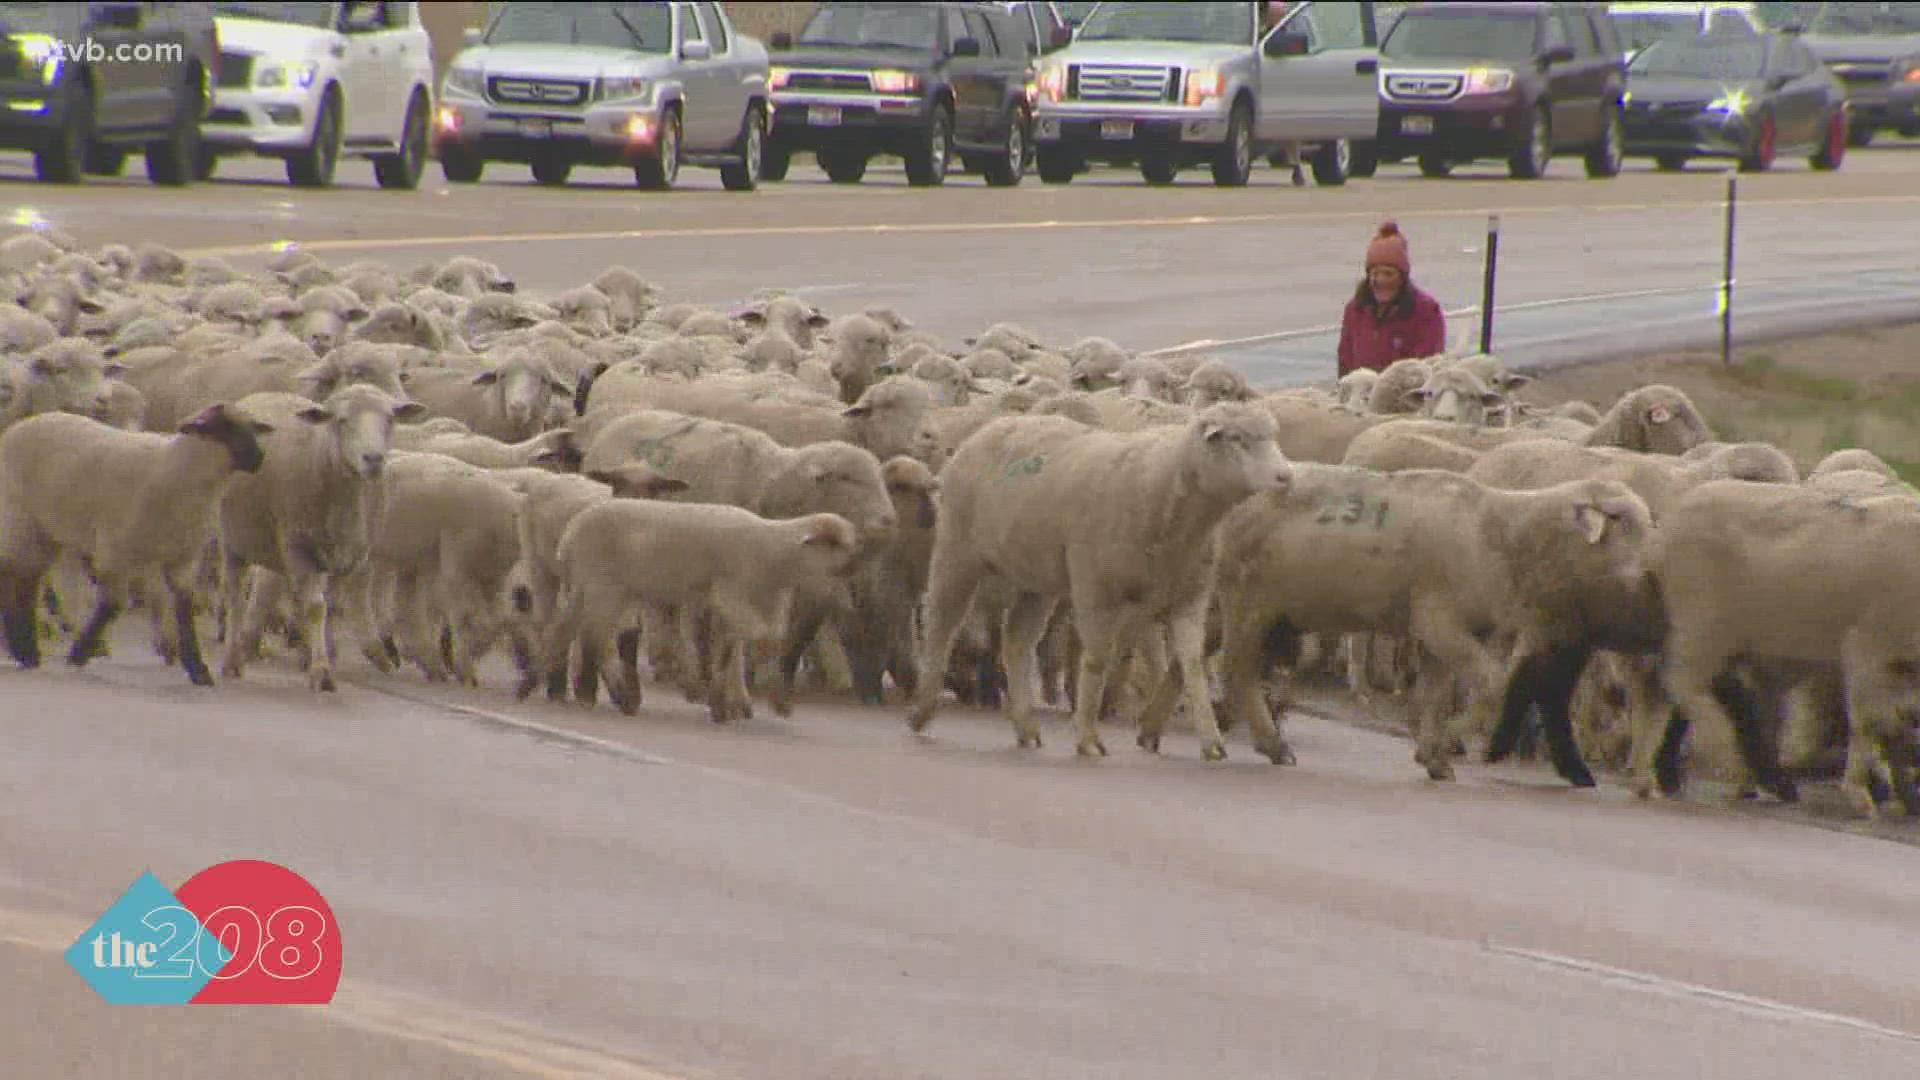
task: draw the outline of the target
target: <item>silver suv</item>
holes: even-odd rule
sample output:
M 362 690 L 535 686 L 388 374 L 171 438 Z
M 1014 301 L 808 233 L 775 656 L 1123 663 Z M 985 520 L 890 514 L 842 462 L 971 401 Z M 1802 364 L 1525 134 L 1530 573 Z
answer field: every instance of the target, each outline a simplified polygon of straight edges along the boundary
M 540 183 L 563 185 L 575 165 L 632 167 L 639 187 L 659 190 L 673 186 L 681 163 L 718 168 L 727 190 L 752 190 L 760 180 L 768 123 L 766 50 L 758 40 L 738 33 L 718 2 L 554 3 L 504 3 L 485 31 L 468 30 L 466 46 L 449 65 L 434 128 L 434 150 L 448 182 L 475 183 L 489 160 L 527 163 Z

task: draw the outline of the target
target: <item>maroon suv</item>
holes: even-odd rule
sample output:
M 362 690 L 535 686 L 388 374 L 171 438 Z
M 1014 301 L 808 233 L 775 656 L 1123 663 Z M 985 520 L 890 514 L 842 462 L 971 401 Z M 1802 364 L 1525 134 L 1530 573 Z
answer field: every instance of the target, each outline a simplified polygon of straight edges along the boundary
M 1409 5 L 1381 44 L 1378 152 L 1382 162 L 1416 158 L 1425 176 L 1446 176 L 1455 165 L 1486 159 L 1505 159 L 1512 178 L 1532 179 L 1544 175 L 1556 150 L 1582 152 L 1589 177 L 1616 176 L 1623 157 L 1622 104 L 1626 87 L 1626 61 L 1603 3 L 1452 2 Z

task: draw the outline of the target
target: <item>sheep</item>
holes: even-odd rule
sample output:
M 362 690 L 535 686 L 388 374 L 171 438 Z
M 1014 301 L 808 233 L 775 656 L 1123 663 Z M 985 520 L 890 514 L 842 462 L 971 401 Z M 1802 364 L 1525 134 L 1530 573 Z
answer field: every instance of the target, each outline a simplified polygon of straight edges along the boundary
M 573 329 L 598 337 L 613 334 L 612 303 L 606 294 L 590 286 L 580 286 L 566 291 L 552 298 L 549 303 L 557 315 Z
M 763 328 L 770 334 L 776 333 L 791 341 L 803 350 L 814 348 L 814 331 L 826 328 L 831 322 L 818 308 L 790 296 L 776 296 L 767 301 L 763 307 L 741 313 L 740 320 L 750 327 Z
M 618 631 L 627 612 L 635 606 L 697 606 L 712 613 L 720 648 L 708 694 L 708 717 L 718 724 L 752 717 L 745 681 L 745 646 L 781 637 L 793 594 L 798 587 L 821 586 L 842 574 L 860 549 L 853 525 L 836 515 L 823 513 L 775 522 L 735 506 L 611 498 L 582 509 L 568 525 L 556 551 L 566 588 L 559 617 L 541 652 L 545 669 L 576 639 L 581 647 L 575 698 L 582 698 L 580 681 L 597 678 L 609 638 Z M 609 696 L 629 716 L 637 711 L 642 697 L 638 681 L 609 682 Z
M 102 357 L 97 347 L 81 339 L 59 339 L 28 354 L 22 362 L 15 362 L 10 400 L 0 404 L 0 430 L 29 416 L 51 412 L 73 413 L 104 421 L 113 415 L 112 381 L 127 371 L 125 364 Z
M 188 260 L 184 276 L 185 284 L 191 288 L 210 288 L 242 280 L 244 275 L 225 260 L 215 256 L 197 256 Z
M 184 350 L 170 363 L 129 365 L 124 378 L 148 398 L 147 422 L 150 428 L 165 428 L 213 401 L 238 399 L 254 392 L 296 393 L 319 402 L 342 386 L 358 383 L 374 386 L 396 398 L 406 398 L 397 362 L 381 347 L 350 341 L 307 363 L 312 354 L 305 344 L 285 335 L 268 335 L 232 352 L 201 357 Z
M 1711 720 L 1736 734 L 1743 776 L 1788 802 L 1798 797 L 1794 783 L 1779 768 L 1770 740 L 1751 720 L 1735 721 L 1726 676 L 1737 657 L 1800 665 L 1839 666 L 1851 732 L 1842 789 L 1859 813 L 1876 815 L 1874 757 L 1880 755 L 1893 795 L 1909 814 L 1920 812 L 1920 786 L 1916 786 L 1913 719 L 1920 707 L 1920 569 L 1909 556 L 1920 544 L 1920 516 L 1911 504 L 1866 505 L 1802 487 L 1717 480 L 1701 484 L 1677 500 L 1662 522 L 1659 554 L 1667 638 L 1662 676 L 1675 705 L 1662 738 L 1635 739 L 1632 789 L 1644 798 L 1657 780 L 1669 792 L 1677 785 L 1659 761 L 1696 720 Z
M 843 630 L 854 690 L 863 703 L 883 705 L 883 676 L 891 675 L 895 684 L 910 696 L 915 690 L 914 615 L 926 587 L 937 520 L 939 481 L 925 464 L 907 457 L 895 457 L 883 463 L 881 471 L 897 522 L 892 537 L 867 548 L 850 581 L 852 616 Z M 783 693 L 790 693 L 794 671 L 801 652 L 796 646 L 782 659 Z M 776 713 L 783 707 L 784 696 L 775 695 Z
M 1120 390 L 1111 389 L 1087 395 L 1086 401 L 1095 408 L 1101 419 L 1101 427 L 1115 431 L 1134 431 L 1151 427 L 1184 424 L 1193 414 L 1193 410 L 1157 399 L 1125 395 Z
M 1218 360 L 1206 360 L 1197 366 L 1187 379 L 1183 388 L 1183 400 L 1188 407 L 1198 410 L 1221 402 L 1243 402 L 1251 400 L 1254 395 L 1244 375 L 1236 369 Z
M 1215 526 L 1233 507 L 1259 492 L 1283 489 L 1291 469 L 1276 445 L 1274 419 L 1250 405 L 1211 406 L 1184 425 L 1124 434 L 1094 430 L 1065 417 L 1006 417 L 987 425 L 963 443 L 942 472 L 942 502 L 927 593 L 924 634 L 910 728 L 923 732 L 933 718 L 952 645 L 975 595 L 984 587 L 1018 590 L 1003 629 L 1002 664 L 1008 679 L 1007 711 L 1021 748 L 1040 746 L 1040 737 L 1031 715 L 1033 650 L 1059 602 L 1070 601 L 1082 645 L 1075 712 L 1080 756 L 1106 755 L 1095 725 L 1114 652 L 1154 623 L 1166 624 L 1203 756 L 1214 761 L 1226 755 L 1208 697 L 1202 653 Z
M 852 406 L 843 408 L 775 398 L 752 399 L 714 379 L 680 382 L 664 380 L 628 380 L 617 389 L 603 376 L 590 390 L 585 420 L 592 424 L 596 410 L 609 402 L 623 402 L 751 426 L 767 433 L 784 446 L 803 446 L 813 442 L 842 441 L 864 448 L 881 460 L 904 454 L 923 459 L 935 449 L 925 427 L 932 400 L 924 387 L 911 379 L 893 377 L 874 385 Z
M 680 319 L 675 329 L 680 336 L 687 338 L 714 338 L 731 345 L 742 343 L 746 335 L 746 327 L 725 313 L 708 308 L 694 307 Z
M 1122 392 L 1129 396 L 1170 403 L 1178 401 L 1180 382 L 1165 363 L 1151 357 L 1134 357 L 1123 363 L 1116 373 L 1121 382 Z
M 1797 467 L 1789 456 L 1769 443 L 1751 442 L 1733 444 L 1709 442 L 1697 445 L 1680 455 L 1681 462 L 1708 479 L 1737 479 L 1761 482 L 1796 484 L 1800 482 Z
M 951 357 L 929 353 L 913 363 L 909 371 L 910 376 L 927 385 L 934 407 L 962 406 L 969 398 L 973 383 L 965 368 Z
M 67 656 L 76 668 L 94 658 L 111 623 L 127 605 L 131 589 L 158 578 L 168 591 L 179 663 L 194 686 L 214 683 L 201 654 L 194 618 L 193 570 L 211 532 L 219 502 L 236 475 L 258 471 L 264 459 L 258 439 L 272 427 L 218 402 L 168 434 L 120 431 L 88 417 L 55 413 L 29 417 L 0 434 L 0 613 L 10 654 L 22 668 L 40 665 L 37 607 L 45 574 L 64 554 L 84 559 L 98 588 L 94 609 Z
M 1911 496 L 1920 496 L 1914 487 L 1889 474 L 1867 468 L 1833 469 L 1812 474 L 1805 480 L 1804 486 L 1838 496 L 1867 499 L 1896 494 Z
M 71 337 L 78 333 L 80 316 L 101 314 L 105 309 L 98 301 L 85 293 L 71 277 L 57 276 L 44 278 L 29 286 L 19 298 L 19 304 L 27 310 L 46 319 L 61 337 Z
M 1408 400 L 1416 405 L 1418 416 L 1476 427 L 1486 426 L 1497 411 L 1503 409 L 1507 401 L 1505 393 L 1491 388 L 1474 372 L 1461 366 L 1433 369 L 1423 384 L 1407 392 Z
M 134 263 L 132 277 L 136 281 L 169 284 L 178 283 L 185 275 L 187 264 L 184 258 L 172 250 L 153 242 L 143 242 L 132 251 Z
M 375 344 L 395 344 L 412 345 L 437 352 L 445 350 L 448 343 L 447 336 L 428 313 L 402 303 L 382 302 L 351 329 L 348 335 L 350 340 Z
M 575 392 L 574 384 L 558 376 L 544 360 L 523 349 L 477 370 L 457 368 L 411 370 L 401 376 L 407 392 L 437 415 L 459 419 L 475 433 L 510 443 L 531 439 L 549 426 L 549 419 L 557 407 L 563 415 Z
M 1691 400 L 1684 392 L 1670 386 L 1657 384 L 1642 387 L 1624 394 L 1601 418 L 1583 443 L 1588 446 L 1611 445 L 1645 453 L 1677 455 L 1701 443 L 1713 441 L 1712 431 Z
M 1588 611 L 1633 607 L 1649 590 L 1642 552 L 1653 521 L 1644 501 L 1617 481 L 1583 480 L 1530 492 L 1501 491 L 1452 472 L 1422 469 L 1385 474 L 1341 466 L 1301 464 L 1288 491 L 1254 498 L 1233 511 L 1220 526 L 1216 591 L 1221 603 L 1224 706 L 1233 721 L 1247 721 L 1258 749 L 1276 762 L 1290 761 L 1293 754 L 1261 702 L 1260 683 L 1270 661 L 1296 653 L 1300 633 L 1375 633 L 1404 637 L 1471 686 L 1492 691 L 1505 681 L 1505 658 L 1482 639 L 1490 631 L 1505 631 L 1526 641 L 1526 653 L 1552 649 Z M 1430 678 L 1416 707 L 1417 761 L 1435 781 L 1454 775 L 1441 718 L 1452 698 L 1449 682 Z
M 448 422 L 459 430 L 427 430 L 427 425 L 412 425 L 396 429 L 393 444 L 397 449 L 438 454 L 488 469 L 535 467 L 561 472 L 578 472 L 583 453 L 570 429 L 565 427 L 550 429 L 518 443 L 508 443 L 472 432 L 457 420 L 439 418 L 428 423 Z
M 498 294 L 511 294 L 517 291 L 516 284 L 491 263 L 465 256 L 457 256 L 441 264 L 430 264 L 415 271 L 414 277 L 417 282 L 452 295 L 472 299 Z
M 399 279 L 391 273 L 380 267 L 355 270 L 342 270 L 345 275 L 340 284 L 359 298 L 362 303 L 370 307 L 395 301 L 402 289 Z
M 1020 327 L 1004 323 L 996 323 L 976 338 L 965 339 L 965 344 L 978 350 L 996 350 L 1004 354 L 1013 362 L 1018 363 L 1040 347 L 1038 340 L 1032 333 Z
M 625 333 L 646 318 L 652 309 L 658 291 L 657 287 L 639 277 L 634 271 L 621 265 L 605 269 L 590 282 L 591 286 L 608 297 L 610 323 L 616 332 Z
M 212 287 L 190 300 L 188 306 L 204 318 L 216 323 L 226 323 L 251 331 L 263 325 L 268 319 L 267 299 L 253 282 L 241 281 L 226 283 Z
M 60 331 L 44 317 L 13 305 L 0 305 L 0 355 L 27 353 L 44 347 L 61 338 Z
M 63 250 L 37 231 L 16 234 L 0 242 L 0 274 L 11 273 L 22 273 L 33 269 L 59 256 Z
M 1372 414 L 1357 414 L 1340 409 L 1330 403 L 1325 404 L 1282 393 L 1265 395 L 1253 403 L 1277 420 L 1279 446 L 1289 461 L 1312 461 L 1336 465 L 1344 458 L 1350 446 L 1362 432 L 1390 421 L 1388 417 Z
M 512 330 L 532 327 L 551 314 L 551 310 L 533 305 L 515 295 L 489 293 L 468 302 L 455 318 L 455 327 L 459 337 L 474 349 L 485 350 L 493 344 L 495 339 Z
M 1022 372 L 1007 352 L 997 348 L 983 347 L 963 357 L 961 361 L 973 378 L 981 380 L 1001 380 L 1010 382 Z
M 1822 458 L 1807 475 L 1809 480 L 1833 472 L 1845 470 L 1869 470 L 1890 478 L 1896 477 L 1895 471 L 1880 457 L 1868 450 L 1856 448 L 1850 448 L 1835 451 Z
M 320 403 L 290 393 L 249 394 L 237 407 L 275 428 L 264 440 L 265 461 L 259 470 L 232 483 L 219 507 L 218 532 L 228 630 L 222 676 L 240 679 L 247 659 L 257 648 L 261 625 L 255 617 L 240 618 L 248 568 L 283 578 L 293 599 L 310 690 L 334 691 L 334 628 L 328 612 L 336 605 L 335 585 L 365 561 L 385 495 L 383 480 L 395 422 L 419 419 L 427 409 L 415 401 L 398 401 L 376 388 L 356 384 L 341 388 Z
M 1417 391 L 1426 384 L 1433 374 L 1433 366 L 1425 359 L 1401 359 L 1393 362 L 1380 372 L 1368 397 L 1367 412 L 1378 415 L 1396 415 L 1418 413 L 1423 400 Z
M 829 360 L 829 370 L 838 385 L 840 400 L 849 405 L 857 402 L 870 386 L 874 385 L 878 369 L 887 363 L 889 337 L 887 329 L 877 321 L 865 315 L 857 315 L 849 318 L 837 328 Z
M 1350 371 L 1337 380 L 1336 400 L 1342 409 L 1356 413 L 1369 413 L 1372 395 L 1380 377 L 1379 371 L 1363 368 Z
M 782 331 L 770 330 L 761 333 L 750 339 L 741 351 L 740 358 L 750 370 L 774 370 L 790 372 L 797 370 L 806 355 L 804 348 Z

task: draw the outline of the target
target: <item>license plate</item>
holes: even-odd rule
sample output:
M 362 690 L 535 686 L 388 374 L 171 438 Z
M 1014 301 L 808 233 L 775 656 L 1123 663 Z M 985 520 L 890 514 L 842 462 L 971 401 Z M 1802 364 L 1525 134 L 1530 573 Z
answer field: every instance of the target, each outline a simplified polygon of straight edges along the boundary
M 553 133 L 552 121 L 543 119 L 527 119 L 518 121 L 518 128 L 521 135 L 534 138 L 550 138 Z
M 812 126 L 839 126 L 842 120 L 842 111 L 840 107 L 815 105 L 808 108 L 808 123 Z
M 1400 122 L 1400 130 L 1402 134 L 1413 135 L 1429 135 L 1433 133 L 1434 127 L 1433 118 L 1429 116 L 1403 116 Z
M 1118 140 L 1132 138 L 1134 133 L 1134 123 L 1130 120 L 1106 120 L 1101 122 L 1101 138 Z

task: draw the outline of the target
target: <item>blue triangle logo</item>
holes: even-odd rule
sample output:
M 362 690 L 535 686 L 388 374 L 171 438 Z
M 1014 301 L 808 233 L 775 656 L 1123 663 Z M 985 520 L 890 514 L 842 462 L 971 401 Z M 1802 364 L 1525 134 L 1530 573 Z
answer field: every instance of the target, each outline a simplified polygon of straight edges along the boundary
M 151 871 L 143 874 L 64 954 L 70 966 L 110 1005 L 188 1005 L 234 955 L 216 937 L 205 934 L 201 923 Z

